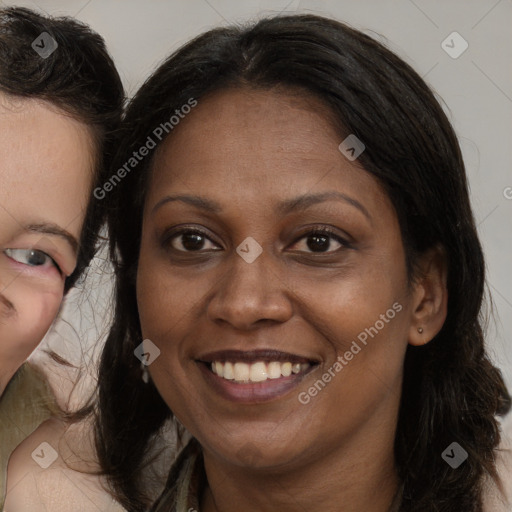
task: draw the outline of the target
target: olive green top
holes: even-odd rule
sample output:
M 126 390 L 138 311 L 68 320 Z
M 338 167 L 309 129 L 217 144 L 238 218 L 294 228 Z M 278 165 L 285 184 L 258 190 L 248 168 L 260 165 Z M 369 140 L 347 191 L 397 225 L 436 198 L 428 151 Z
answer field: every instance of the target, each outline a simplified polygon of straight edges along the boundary
M 25 363 L 16 373 L 8 384 L 0 398 L 0 510 L 2 510 L 5 499 L 8 461 L 11 454 L 20 443 L 26 438 L 42 423 L 54 414 L 58 413 L 59 409 L 45 377 L 32 365 Z
M 158 499 L 151 508 L 151 512 L 180 512 L 199 511 L 199 503 L 200 497 L 206 486 L 207 482 L 203 462 L 202 449 L 197 441 L 193 437 L 182 451 L 171 469 L 168 478 L 166 488 Z

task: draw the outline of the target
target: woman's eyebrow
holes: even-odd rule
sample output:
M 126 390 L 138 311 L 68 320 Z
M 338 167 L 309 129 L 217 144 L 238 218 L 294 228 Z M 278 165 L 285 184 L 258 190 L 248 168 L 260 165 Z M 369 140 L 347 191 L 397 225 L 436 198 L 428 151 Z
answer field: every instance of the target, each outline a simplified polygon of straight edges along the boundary
M 304 210 L 315 204 L 331 200 L 340 200 L 353 206 L 359 210 L 371 221 L 372 219 L 368 211 L 360 202 L 353 198 L 342 193 L 334 191 L 328 191 L 323 193 L 311 194 L 306 194 L 280 202 L 276 207 L 276 211 L 284 215 L 297 210 Z M 158 201 L 151 211 L 151 215 L 155 213 L 158 209 L 169 202 L 180 201 L 212 213 L 220 213 L 223 207 L 215 201 L 203 197 L 192 195 L 175 195 L 173 196 L 167 196 Z
M 76 255 L 78 251 L 79 244 L 77 240 L 74 236 L 64 229 L 55 224 L 51 223 L 43 223 L 39 224 L 32 224 L 25 226 L 25 230 L 31 232 L 37 233 L 57 236 L 67 241 L 71 248 L 74 254 Z
M 205 198 L 199 196 L 191 195 L 176 195 L 172 196 L 167 196 L 158 201 L 151 211 L 151 216 L 161 207 L 165 204 L 172 202 L 179 201 L 183 202 L 212 213 L 219 213 L 222 211 L 222 207 L 215 201 Z
M 286 214 L 296 210 L 304 210 L 315 204 L 331 200 L 340 200 L 353 206 L 359 210 L 371 221 L 372 219 L 368 211 L 359 201 L 345 194 L 335 191 L 328 191 L 323 193 L 311 194 L 305 194 L 292 199 L 285 200 L 278 204 L 277 211 L 282 214 Z

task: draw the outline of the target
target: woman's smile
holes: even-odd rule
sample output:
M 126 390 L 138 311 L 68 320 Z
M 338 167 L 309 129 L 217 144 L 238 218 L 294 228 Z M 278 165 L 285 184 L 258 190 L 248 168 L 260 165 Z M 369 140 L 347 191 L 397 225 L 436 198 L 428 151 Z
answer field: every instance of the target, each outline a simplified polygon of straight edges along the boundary
M 299 386 L 305 376 L 315 369 L 318 364 L 315 360 L 294 354 L 267 349 L 245 351 L 229 350 L 219 351 L 201 356 L 197 361 L 204 378 L 214 392 L 231 401 L 248 403 L 263 402 L 274 400 L 288 394 Z

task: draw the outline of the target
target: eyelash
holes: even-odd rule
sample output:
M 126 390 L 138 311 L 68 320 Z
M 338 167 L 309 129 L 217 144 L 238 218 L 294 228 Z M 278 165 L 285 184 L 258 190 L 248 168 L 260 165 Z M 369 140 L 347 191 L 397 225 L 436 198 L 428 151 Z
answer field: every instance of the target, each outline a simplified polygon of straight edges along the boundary
M 350 247 L 348 241 L 339 236 L 333 229 L 326 226 L 320 226 L 304 233 L 294 241 L 295 243 L 309 236 L 318 235 L 326 235 L 333 239 L 346 248 Z M 202 236 L 214 243 L 206 232 L 198 228 L 183 228 L 179 230 L 171 233 L 164 237 L 163 244 L 167 249 L 171 244 L 171 241 L 183 234 L 197 234 Z M 341 249 L 337 249 L 336 251 L 316 252 L 310 252 L 310 254 L 332 254 L 337 252 Z M 182 253 L 199 253 L 204 252 L 203 250 L 193 251 L 185 251 L 177 249 L 175 250 Z
M 31 265 L 28 263 L 24 263 L 17 260 L 12 255 L 8 254 L 8 251 L 31 251 L 37 253 L 43 254 L 47 258 L 49 259 L 51 263 L 57 270 L 61 275 L 63 274 L 61 269 L 54 259 L 49 255 L 43 251 L 35 249 L 6 249 L 4 252 L 8 258 L 12 259 L 15 263 L 33 268 L 41 267 L 44 265 Z

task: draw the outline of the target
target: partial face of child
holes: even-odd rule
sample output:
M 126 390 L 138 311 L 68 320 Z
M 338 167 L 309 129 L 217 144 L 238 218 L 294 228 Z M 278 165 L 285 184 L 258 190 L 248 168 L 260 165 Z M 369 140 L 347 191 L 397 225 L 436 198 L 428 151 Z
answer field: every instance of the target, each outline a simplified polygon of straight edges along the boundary
M 13 375 L 38 345 L 56 317 L 63 298 L 65 278 L 73 272 L 76 265 L 79 235 L 84 221 L 89 193 L 92 184 L 94 161 L 94 145 L 89 127 L 46 102 L 37 100 L 11 97 L 0 93 L 0 396 Z

